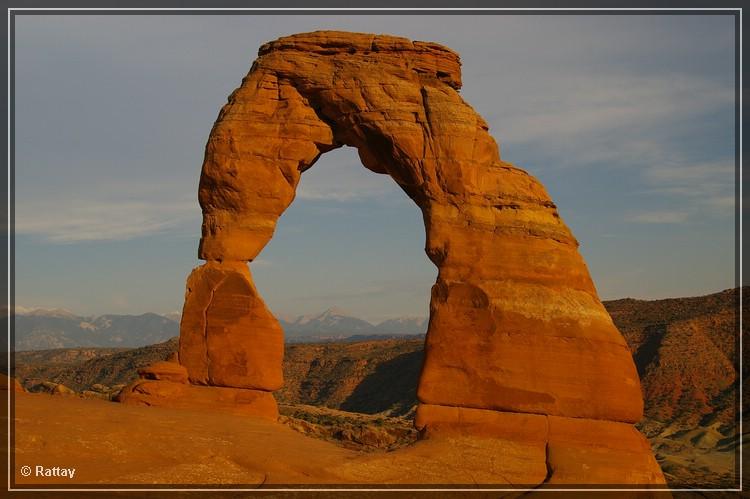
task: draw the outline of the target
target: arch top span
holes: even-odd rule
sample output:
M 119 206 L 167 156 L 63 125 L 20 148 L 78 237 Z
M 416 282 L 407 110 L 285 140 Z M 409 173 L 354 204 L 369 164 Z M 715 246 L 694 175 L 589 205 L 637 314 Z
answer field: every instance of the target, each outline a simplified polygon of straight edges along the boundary
M 327 31 L 319 31 L 283 37 L 263 45 L 258 50 L 259 58 L 272 53 L 294 52 L 308 56 L 332 56 L 347 55 L 350 61 L 360 65 L 363 61 L 374 62 L 380 66 L 392 65 L 396 68 L 408 67 L 419 73 L 430 74 L 457 90 L 461 87 L 460 55 L 449 48 L 434 42 L 412 41 L 406 38 L 388 35 Z
M 247 262 L 252 262 L 272 237 L 278 218 L 293 201 L 300 178 L 325 152 L 344 145 L 356 147 L 364 167 L 392 177 L 422 211 L 426 234 L 426 254 L 440 271 L 432 290 L 424 359 L 417 392 L 419 403 L 415 425 L 435 435 L 451 432 L 511 440 L 513 449 L 527 449 L 542 481 L 621 483 L 663 483 L 663 478 L 643 436 L 631 425 L 641 418 L 643 406 L 638 376 L 629 349 L 599 299 L 577 243 L 541 183 L 525 171 L 502 160 L 485 121 L 460 97 L 461 77 L 459 55 L 437 44 L 389 36 L 325 31 L 289 36 L 263 45 L 249 72 L 221 110 L 207 142 L 199 189 L 203 220 L 199 257 L 208 262 L 194 270 L 188 279 L 180 331 L 179 368 L 171 367 L 166 379 L 145 380 L 123 392 L 121 399 L 160 405 L 178 398 L 183 405 L 215 406 L 275 419 L 278 414 L 272 392 L 282 387 L 283 331 L 255 288 Z
M 543 187 L 525 172 L 500 160 L 497 144 L 489 134 L 487 124 L 458 94 L 461 83 L 459 55 L 437 44 L 381 35 L 318 32 L 282 38 L 262 46 L 250 72 L 222 109 L 208 140 L 199 193 L 204 215 L 200 257 L 207 260 L 253 260 L 273 235 L 276 219 L 292 201 L 301 175 L 325 152 L 345 144 L 357 148 L 363 165 L 376 173 L 389 174 L 426 213 L 430 220 L 453 215 L 431 210 L 433 203 L 477 208 L 460 210 L 461 224 L 496 224 L 496 218 L 510 218 L 500 212 L 504 207 L 527 206 L 538 214 L 536 223 L 523 228 L 550 235 L 560 242 L 575 243 Z M 442 256 L 445 242 L 439 236 L 427 249 L 434 262 Z M 515 230 L 507 222 L 506 230 Z

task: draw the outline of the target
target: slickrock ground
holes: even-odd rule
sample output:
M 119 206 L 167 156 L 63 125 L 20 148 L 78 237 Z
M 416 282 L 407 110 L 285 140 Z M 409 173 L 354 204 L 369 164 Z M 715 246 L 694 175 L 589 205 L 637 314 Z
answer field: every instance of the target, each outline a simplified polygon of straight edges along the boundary
M 281 424 L 218 412 L 132 406 L 101 401 L 70 398 L 61 403 L 58 398 L 43 394 L 20 394 L 16 398 L 16 484 L 160 484 L 246 484 L 249 488 L 277 484 L 312 484 L 369 483 L 414 484 L 437 483 L 475 484 L 492 483 L 504 485 L 517 484 L 522 480 L 534 484 L 544 481 L 547 470 L 521 458 L 535 445 L 531 442 L 515 443 L 496 438 L 489 439 L 453 437 L 423 440 L 410 447 L 393 452 L 360 453 L 317 439 L 307 437 Z M 18 469 L 25 464 L 77 468 L 74 479 L 22 477 Z
M 24 394 L 16 398 L 16 458 L 18 464 L 76 467 L 74 480 L 28 479 L 16 474 L 18 484 L 31 483 L 244 483 L 252 486 L 264 483 L 324 483 L 335 478 L 326 468 L 357 454 L 322 441 L 304 437 L 288 428 L 259 419 L 214 412 L 131 406 L 95 400 L 69 399 L 62 404 L 52 397 L 44 394 Z

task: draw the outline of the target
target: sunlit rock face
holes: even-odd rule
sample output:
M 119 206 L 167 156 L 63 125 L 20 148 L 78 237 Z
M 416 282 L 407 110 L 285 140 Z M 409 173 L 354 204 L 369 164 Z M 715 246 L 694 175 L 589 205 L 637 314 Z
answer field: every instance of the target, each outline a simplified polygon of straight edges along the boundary
M 302 175 L 325 152 L 345 145 L 357 148 L 363 165 L 375 173 L 390 175 L 422 211 L 426 233 L 426 254 L 440 271 L 432 290 L 425 358 L 418 389 L 421 405 L 416 425 L 437 436 L 454 431 L 514 440 L 521 433 L 491 431 L 492 426 L 533 424 L 544 430 L 533 432 L 540 445 L 528 459 L 544 459 L 549 474 L 562 469 L 558 481 L 593 480 L 628 483 L 660 483 L 664 480 L 647 444 L 631 424 L 641 419 L 643 404 L 638 376 L 626 344 L 601 303 L 575 240 L 541 183 L 522 169 L 503 161 L 485 122 L 461 97 L 460 56 L 441 45 L 389 36 L 326 31 L 288 36 L 263 45 L 252 68 L 221 110 L 207 142 L 199 189 L 203 218 L 199 257 L 208 262 L 189 276 L 181 326 L 179 361 L 187 370 L 191 384 L 271 392 L 282 385 L 283 332 L 253 284 L 245 262 L 252 262 L 272 237 L 278 219 L 291 203 Z

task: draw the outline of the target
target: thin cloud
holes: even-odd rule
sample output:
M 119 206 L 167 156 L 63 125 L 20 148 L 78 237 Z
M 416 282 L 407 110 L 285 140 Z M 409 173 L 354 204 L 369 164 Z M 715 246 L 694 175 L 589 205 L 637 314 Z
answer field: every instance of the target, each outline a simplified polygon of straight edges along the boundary
M 108 201 L 92 199 L 69 201 L 58 204 L 48 203 L 36 203 L 32 205 L 22 205 L 17 209 L 15 233 L 40 237 L 50 243 L 73 243 L 90 241 L 115 241 L 132 239 L 167 231 L 193 219 L 200 212 L 196 202 L 188 203 L 153 201 Z
M 677 126 L 686 123 L 710 123 L 700 117 L 720 109 L 730 109 L 734 104 L 734 88 L 713 80 L 679 74 L 651 74 L 647 75 L 619 74 L 615 68 L 598 74 L 572 74 L 562 71 L 556 74 L 554 79 L 530 76 L 528 81 L 510 80 L 504 92 L 514 97 L 502 103 L 502 114 L 487 116 L 493 134 L 500 140 L 502 149 L 506 145 L 513 151 L 533 145 L 537 153 L 555 158 L 554 167 L 577 167 L 609 163 L 622 164 L 624 158 L 639 165 L 645 164 L 664 153 L 667 138 Z
M 718 209 L 725 210 L 734 210 L 737 203 L 735 196 L 719 196 L 721 197 L 716 197 L 706 200 L 707 204 L 708 204 Z
M 672 183 L 701 182 L 719 179 L 723 184 L 728 180 L 733 182 L 734 178 L 735 168 L 734 164 L 728 161 L 715 161 L 695 164 L 660 165 L 649 168 L 645 175 L 646 179 L 655 182 Z
M 685 212 L 675 211 L 652 211 L 631 215 L 626 217 L 626 221 L 638 223 L 651 224 L 680 224 L 684 223 L 688 220 L 689 214 Z
M 699 211 L 716 215 L 728 215 L 734 212 L 735 200 L 734 194 L 735 172 L 735 167 L 732 160 L 718 160 L 708 162 L 690 163 L 685 161 L 654 165 L 644 169 L 642 176 L 644 183 L 652 187 L 645 192 L 652 195 L 657 195 L 678 201 L 682 200 L 683 205 L 689 207 L 691 212 Z

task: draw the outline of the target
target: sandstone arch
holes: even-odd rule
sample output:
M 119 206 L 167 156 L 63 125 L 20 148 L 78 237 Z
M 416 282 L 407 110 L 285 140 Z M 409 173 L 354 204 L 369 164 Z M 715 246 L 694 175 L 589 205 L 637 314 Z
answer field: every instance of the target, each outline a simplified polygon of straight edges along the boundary
M 644 438 L 631 426 L 641 418 L 643 405 L 638 375 L 625 342 L 599 300 L 576 241 L 541 184 L 528 173 L 500 159 L 498 148 L 484 120 L 459 96 L 461 80 L 459 55 L 440 45 L 388 36 L 332 32 L 318 32 L 282 38 L 262 46 L 250 71 L 219 113 L 207 143 L 199 190 L 203 219 L 199 256 L 208 263 L 194 270 L 188 279 L 181 329 L 179 359 L 193 385 L 219 386 L 230 400 L 247 402 L 248 411 L 274 416 L 271 392 L 282 386 L 283 332 L 255 289 L 246 262 L 252 262 L 272 237 L 277 219 L 293 201 L 301 175 L 325 152 L 343 145 L 357 147 L 363 166 L 377 173 L 390 175 L 423 212 L 427 255 L 440 271 L 432 292 L 424 364 L 418 389 L 417 425 L 433 432 L 449 431 L 499 436 L 528 431 L 543 442 L 550 469 L 550 446 L 558 450 L 557 481 L 583 481 L 579 457 L 594 448 L 607 450 L 616 457 L 600 467 L 598 481 L 657 483 L 663 480 Z M 625 462 L 632 462 L 625 471 L 616 471 Z

